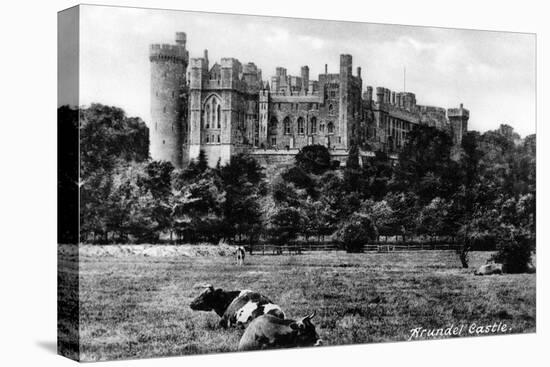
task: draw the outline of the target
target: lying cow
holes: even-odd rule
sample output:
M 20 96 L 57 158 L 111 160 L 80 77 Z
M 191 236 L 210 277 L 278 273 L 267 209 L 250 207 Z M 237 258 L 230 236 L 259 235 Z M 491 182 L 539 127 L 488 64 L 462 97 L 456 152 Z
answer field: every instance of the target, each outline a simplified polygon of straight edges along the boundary
M 489 263 L 479 267 L 474 273 L 476 275 L 483 275 L 502 274 L 503 272 L 503 264 L 497 263 Z
M 269 315 L 263 315 L 253 320 L 247 328 L 241 338 L 238 348 L 239 351 L 279 348 L 304 347 L 321 345 L 322 341 L 319 337 L 314 326 L 311 321 L 315 314 L 314 313 L 297 321 L 288 319 L 282 319 Z
M 285 315 L 278 305 L 274 304 L 270 299 L 258 293 L 249 290 L 233 291 L 224 291 L 221 289 L 216 289 L 211 285 L 207 285 L 205 290 L 196 298 L 190 303 L 191 310 L 208 311 L 214 310 L 221 318 L 219 325 L 225 328 L 233 326 L 243 326 L 252 320 L 265 314 L 269 314 L 277 318 L 284 319 Z

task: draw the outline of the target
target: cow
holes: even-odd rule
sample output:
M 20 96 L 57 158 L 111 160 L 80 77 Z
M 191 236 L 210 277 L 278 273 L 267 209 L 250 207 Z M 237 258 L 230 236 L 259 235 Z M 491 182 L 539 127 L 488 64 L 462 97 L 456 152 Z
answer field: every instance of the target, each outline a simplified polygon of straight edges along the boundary
M 281 319 L 268 314 L 259 317 L 253 320 L 246 329 L 239 343 L 238 350 L 242 351 L 264 349 L 287 348 L 298 347 L 318 346 L 323 343 L 316 331 L 315 326 L 310 322 L 316 312 L 299 320 Z
M 474 275 L 483 275 L 502 274 L 503 272 L 503 264 L 499 263 L 489 263 L 479 267 L 474 273 Z
M 237 265 L 241 266 L 244 264 L 245 254 L 245 248 L 241 246 L 240 245 L 237 249 L 236 255 L 237 257 Z
M 217 315 L 221 317 L 219 325 L 224 328 L 235 326 L 243 327 L 252 320 L 262 315 L 267 314 L 277 318 L 284 319 L 285 315 L 279 306 L 275 304 L 268 298 L 256 292 L 249 290 L 225 291 L 220 288 L 216 289 L 211 285 L 206 285 L 204 291 L 190 303 L 191 310 L 206 311 L 215 311 Z

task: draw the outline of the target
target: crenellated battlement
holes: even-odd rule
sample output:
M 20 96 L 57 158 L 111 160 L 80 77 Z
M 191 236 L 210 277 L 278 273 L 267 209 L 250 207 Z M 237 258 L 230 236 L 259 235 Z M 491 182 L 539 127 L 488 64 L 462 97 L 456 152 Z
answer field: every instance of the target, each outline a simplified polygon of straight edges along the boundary
M 152 44 L 150 46 L 149 55 L 150 61 L 167 61 L 180 62 L 186 64 L 188 63 L 188 52 L 185 48 L 185 46 L 178 45 L 164 44 Z
M 462 105 L 461 103 L 459 108 L 451 108 L 447 110 L 447 116 L 450 118 L 456 117 L 469 119 L 469 110 L 463 108 L 463 103 Z
M 167 160 L 179 167 L 198 156 L 201 149 L 205 151 L 210 165 L 227 162 L 236 152 L 272 149 L 292 157 L 300 147 L 316 144 L 324 145 L 332 151 L 337 150 L 344 152 L 351 146 L 356 145 L 395 154 L 402 148 L 409 132 L 417 125 L 431 126 L 452 133 L 454 142 L 458 147 L 467 129 L 469 111 L 462 107 L 447 109 L 435 106 L 418 105 L 414 93 L 369 86 L 363 90 L 363 69 L 359 66 L 353 71 L 353 57 L 349 54 L 340 54 L 337 72 L 329 73 L 327 64 L 316 80 L 310 77 L 309 65 L 301 65 L 299 75 L 290 75 L 285 67 L 277 66 L 274 75 L 266 80 L 262 79 L 262 70 L 252 62 L 242 62 L 232 57 L 225 57 L 210 65 L 207 49 L 201 57 L 190 58 L 186 49 L 187 37 L 184 32 L 177 32 L 175 44 L 154 44 L 150 46 L 151 74 L 151 155 L 154 159 Z

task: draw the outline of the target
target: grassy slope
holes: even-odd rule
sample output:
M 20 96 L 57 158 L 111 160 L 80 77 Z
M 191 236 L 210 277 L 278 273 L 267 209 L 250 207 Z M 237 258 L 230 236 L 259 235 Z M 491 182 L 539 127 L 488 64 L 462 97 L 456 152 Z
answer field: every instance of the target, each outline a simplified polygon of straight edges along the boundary
M 318 313 L 314 321 L 326 345 L 406 340 L 412 327 L 438 328 L 461 323 L 490 323 L 504 321 L 513 327 L 513 332 L 535 332 L 535 274 L 474 277 L 471 270 L 460 269 L 457 255 L 448 251 L 420 251 L 403 253 L 349 255 L 341 252 L 308 254 L 295 256 L 247 256 L 247 265 L 241 268 L 235 267 L 233 258 L 219 257 L 189 259 L 133 257 L 123 258 L 81 258 L 81 359 L 87 360 L 127 358 L 235 351 L 243 330 L 224 330 L 217 327 L 218 318 L 214 313 L 192 312 L 187 305 L 201 291 L 195 286 L 207 283 L 230 290 L 247 288 L 262 292 L 283 308 L 289 318 L 297 318 L 315 309 Z M 473 253 L 472 267 L 483 263 L 490 253 Z M 381 302 L 368 304 L 379 296 Z

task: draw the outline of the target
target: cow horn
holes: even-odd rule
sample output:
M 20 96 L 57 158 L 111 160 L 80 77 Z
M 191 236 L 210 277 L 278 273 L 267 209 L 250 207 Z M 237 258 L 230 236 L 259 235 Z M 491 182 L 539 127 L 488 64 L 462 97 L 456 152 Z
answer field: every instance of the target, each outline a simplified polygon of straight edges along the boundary
M 197 287 L 206 288 L 213 289 L 213 286 L 210 284 L 200 284 L 198 285 L 197 286 Z
M 316 312 L 314 309 L 313 313 L 305 317 L 305 319 L 311 320 L 316 314 Z

